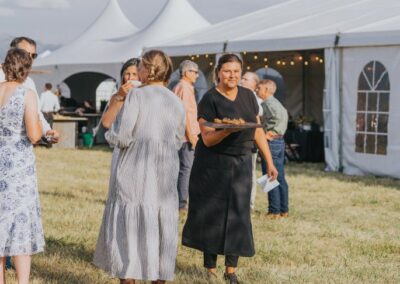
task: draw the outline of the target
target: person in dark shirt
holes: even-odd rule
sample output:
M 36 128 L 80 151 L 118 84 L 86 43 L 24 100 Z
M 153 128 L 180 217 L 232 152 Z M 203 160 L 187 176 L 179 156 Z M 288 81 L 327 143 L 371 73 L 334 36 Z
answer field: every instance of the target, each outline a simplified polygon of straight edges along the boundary
M 212 122 L 217 118 L 243 119 L 247 122 L 260 122 L 258 115 L 259 107 L 254 94 L 248 89 L 238 86 L 241 77 L 242 63 L 238 56 L 231 54 L 225 54 L 220 58 L 216 69 L 217 85 L 206 93 L 198 106 L 198 119 L 201 129 L 201 134 L 195 150 L 195 157 L 190 178 L 189 191 L 189 208 L 188 217 L 184 227 L 182 239 L 183 245 L 202 251 L 204 255 L 204 265 L 211 275 L 216 275 L 216 267 L 217 255 L 225 255 L 225 262 L 226 270 L 223 277 L 230 283 L 238 283 L 237 277 L 235 273 L 239 256 L 251 257 L 255 254 L 250 214 L 250 199 L 252 183 L 252 150 L 255 141 L 262 155 L 268 163 L 268 174 L 274 179 L 278 176 L 262 129 L 227 129 L 219 130 L 202 125 L 205 121 Z

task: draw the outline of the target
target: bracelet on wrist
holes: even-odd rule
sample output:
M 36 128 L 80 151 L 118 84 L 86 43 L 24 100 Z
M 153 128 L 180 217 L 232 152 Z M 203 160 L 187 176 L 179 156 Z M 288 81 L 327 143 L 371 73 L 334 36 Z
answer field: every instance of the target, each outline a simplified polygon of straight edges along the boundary
M 115 100 L 119 102 L 126 100 L 124 99 L 126 98 L 117 94 L 115 96 Z

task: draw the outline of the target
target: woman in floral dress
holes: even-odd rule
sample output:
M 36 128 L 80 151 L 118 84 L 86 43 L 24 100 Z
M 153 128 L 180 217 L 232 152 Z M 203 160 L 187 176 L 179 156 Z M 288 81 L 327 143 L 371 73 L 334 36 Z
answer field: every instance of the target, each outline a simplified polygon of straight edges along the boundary
M 44 245 L 44 239 L 40 211 L 35 162 L 32 144 L 37 142 L 41 138 L 42 128 L 39 119 L 36 94 L 31 90 L 22 86 L 29 73 L 32 63 L 32 59 L 26 51 L 19 49 L 10 49 L 2 66 L 7 81 L 0 84 L 0 284 L 5 282 L 4 268 L 6 256 L 12 256 L 17 272 L 18 283 L 28 283 L 29 279 L 31 260 L 31 255 L 43 251 Z

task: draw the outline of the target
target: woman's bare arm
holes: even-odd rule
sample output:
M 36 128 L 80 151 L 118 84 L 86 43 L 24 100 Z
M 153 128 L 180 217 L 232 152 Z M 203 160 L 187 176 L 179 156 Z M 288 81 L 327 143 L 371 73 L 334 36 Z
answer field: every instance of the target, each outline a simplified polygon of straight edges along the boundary
M 25 106 L 24 117 L 27 135 L 30 140 L 33 144 L 37 143 L 41 138 L 42 134 L 42 126 L 40 122 L 38 110 L 38 103 L 36 94 L 32 91 L 28 90 L 25 96 Z
M 256 144 L 262 155 L 267 164 L 268 176 L 273 178 L 272 179 L 272 180 L 276 179 L 278 175 L 278 173 L 273 163 L 273 161 L 271 153 L 265 136 L 264 132 L 262 128 L 257 128 L 255 134 L 255 140 Z M 260 123 L 260 120 L 258 116 L 257 118 L 257 123 L 261 124 Z

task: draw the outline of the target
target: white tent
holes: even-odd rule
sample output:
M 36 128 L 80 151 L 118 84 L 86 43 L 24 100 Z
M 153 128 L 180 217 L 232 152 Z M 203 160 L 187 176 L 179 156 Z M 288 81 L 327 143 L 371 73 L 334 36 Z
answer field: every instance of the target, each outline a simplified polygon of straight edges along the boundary
M 322 1 L 318 0 L 291 0 L 256 12 L 220 23 L 196 33 L 165 42 L 159 47 L 175 55 L 181 55 L 197 53 L 281 51 L 325 49 L 325 88 L 323 105 L 325 136 L 325 157 L 328 169 L 337 170 L 343 168 L 344 172 L 351 174 L 375 174 L 400 178 L 400 164 L 394 162 L 400 157 L 400 132 L 396 131 L 394 124 L 400 120 L 400 97 L 395 95 L 399 92 L 400 85 L 396 79 L 400 74 L 400 2 L 396 0 L 357 0 L 353 1 L 341 0 Z
M 76 39 L 70 43 L 61 47 L 53 52 L 48 56 L 41 59 L 35 62 L 35 66 L 44 66 L 70 64 L 77 64 L 81 65 L 86 63 L 90 64 L 103 63 L 103 59 L 98 54 L 107 49 L 111 43 L 107 40 L 110 40 L 130 35 L 132 35 L 140 30 L 130 22 L 122 11 L 117 0 L 110 0 L 103 11 L 90 27 Z
M 85 31 L 76 39 L 70 43 L 52 52 L 47 56 L 36 60 L 34 67 L 46 71 L 47 75 L 32 75 L 39 89 L 47 82 L 51 82 L 54 85 L 58 85 L 71 76 L 78 73 L 91 72 L 104 75 L 96 79 L 93 85 L 101 84 L 97 81 L 106 77 L 110 77 L 118 80 L 122 61 L 109 64 L 102 64 L 102 59 L 96 54 L 107 49 L 110 44 L 108 40 L 136 33 L 139 29 L 130 22 L 122 11 L 117 0 L 110 0 L 102 12 L 90 27 Z
M 67 78 L 78 73 L 94 72 L 98 78 L 89 88 L 92 88 L 102 77 L 97 74 L 103 74 L 118 80 L 121 66 L 127 59 L 141 55 L 144 46 L 155 44 L 162 40 L 206 27 L 210 25 L 186 0 L 169 0 L 158 15 L 146 28 L 139 32 L 137 28 L 131 24 L 123 13 L 116 0 L 110 0 L 109 4 L 91 27 L 72 43 L 53 52 L 48 56 L 37 60 L 35 66 L 50 72 L 49 76 L 35 76 L 35 81 L 41 85 L 48 81 L 58 85 Z M 84 95 L 72 90 L 72 95 L 82 100 L 87 96 L 93 97 L 94 94 L 87 94 L 88 86 Z

